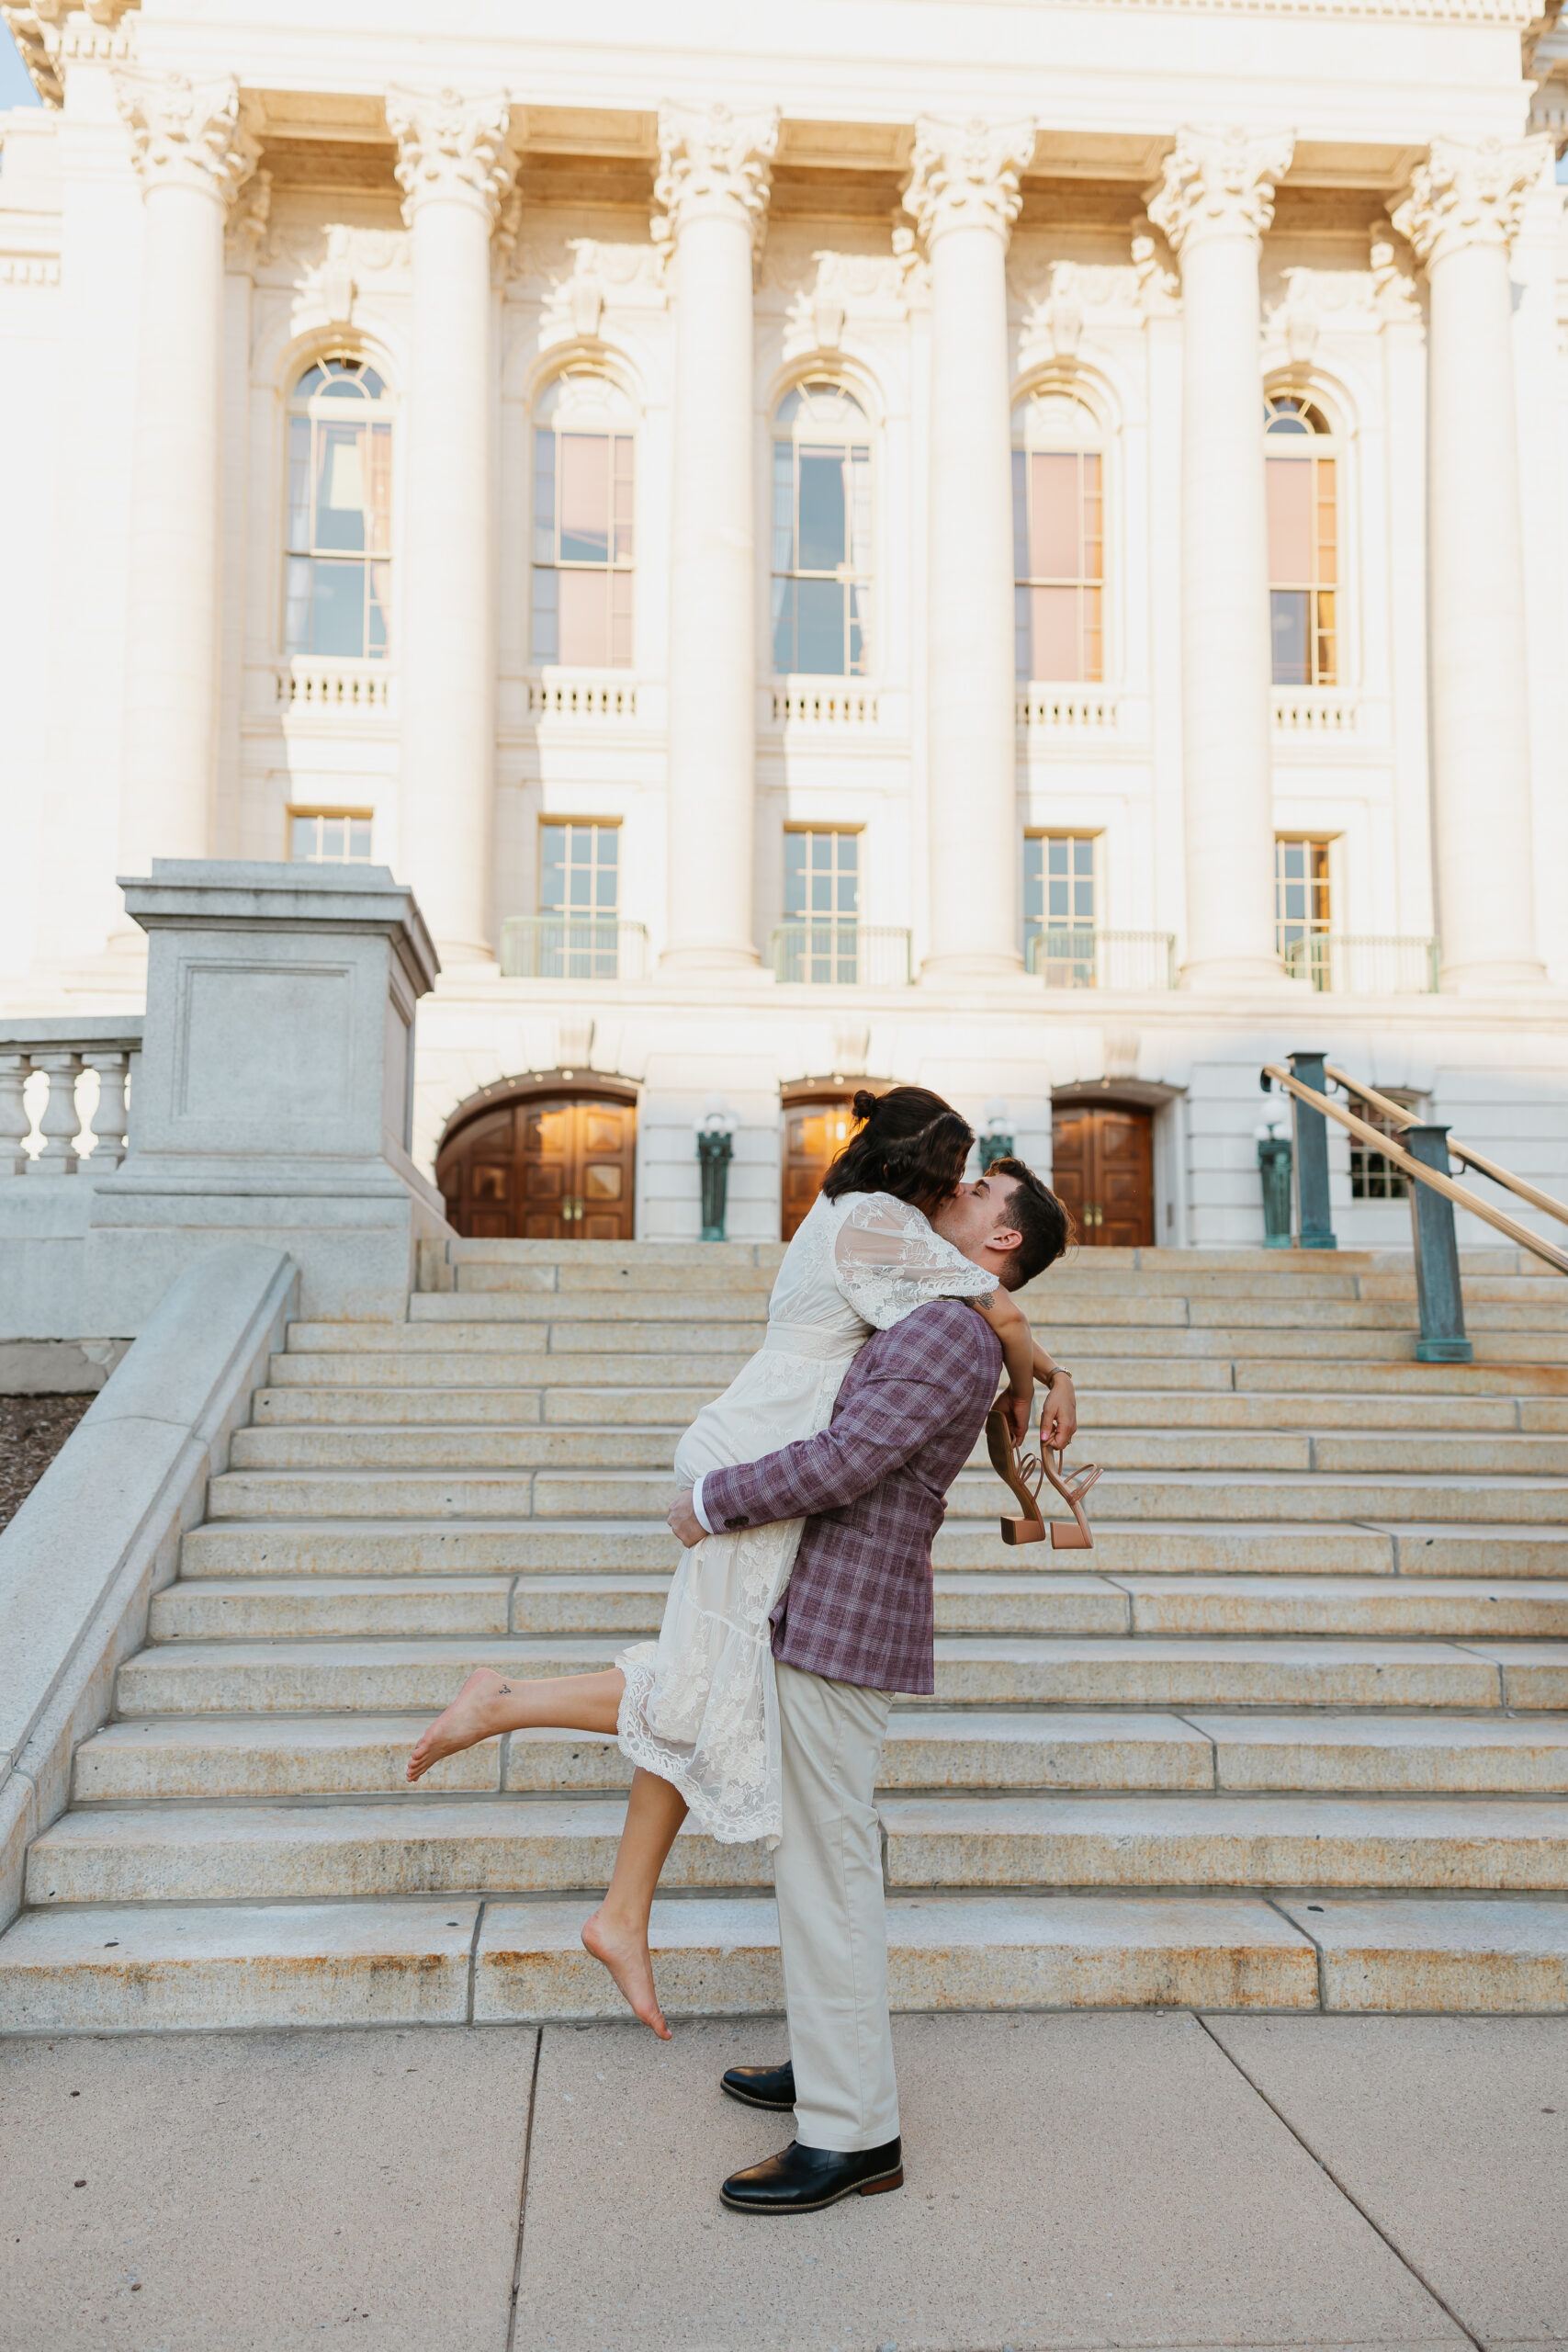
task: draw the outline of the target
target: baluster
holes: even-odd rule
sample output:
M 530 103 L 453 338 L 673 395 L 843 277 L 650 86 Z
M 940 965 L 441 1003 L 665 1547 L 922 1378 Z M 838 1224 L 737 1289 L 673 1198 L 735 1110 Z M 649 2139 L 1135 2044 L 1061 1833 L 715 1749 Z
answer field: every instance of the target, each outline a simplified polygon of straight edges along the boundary
M 75 1080 L 82 1069 L 81 1057 L 73 1051 L 41 1053 L 31 1057 L 33 1069 L 44 1072 L 49 1080 L 49 1096 L 38 1123 L 44 1139 L 42 1150 L 30 1161 L 28 1173 L 50 1176 L 74 1174 L 79 1164 L 73 1146 L 79 1125 L 74 1099 Z
M 91 1123 L 95 1141 L 91 1158 L 93 1170 L 103 1173 L 118 1166 L 124 1156 L 127 1144 L 127 1087 L 130 1056 L 124 1051 L 89 1052 L 83 1057 L 84 1066 L 99 1073 L 99 1097 Z
M 26 1172 L 28 1162 L 23 1145 L 31 1125 L 23 1099 L 23 1091 L 31 1066 L 29 1056 L 20 1052 L 0 1053 L 0 1179 Z

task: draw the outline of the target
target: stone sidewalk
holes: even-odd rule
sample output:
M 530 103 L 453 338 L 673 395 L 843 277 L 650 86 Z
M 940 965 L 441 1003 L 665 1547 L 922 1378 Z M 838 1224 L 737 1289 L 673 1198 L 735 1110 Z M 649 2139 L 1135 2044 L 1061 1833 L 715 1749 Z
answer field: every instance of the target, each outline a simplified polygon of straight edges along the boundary
M 904 2192 L 771 2226 L 725 2213 L 715 2193 L 721 2176 L 788 2135 L 716 2092 L 723 2065 L 782 2053 L 782 2028 L 720 2022 L 683 2026 L 668 2050 L 629 2027 L 204 2035 L 0 2042 L 0 2348 L 11 2352 L 280 2352 L 340 2339 L 374 2352 L 1033 2352 L 1035 2347 L 1325 2348 L 1403 2352 L 1467 2343 L 1503 2352 L 1568 2342 L 1568 2020 L 1197 2017 L 1176 2013 L 901 2018 L 895 2022 L 908 2154 Z

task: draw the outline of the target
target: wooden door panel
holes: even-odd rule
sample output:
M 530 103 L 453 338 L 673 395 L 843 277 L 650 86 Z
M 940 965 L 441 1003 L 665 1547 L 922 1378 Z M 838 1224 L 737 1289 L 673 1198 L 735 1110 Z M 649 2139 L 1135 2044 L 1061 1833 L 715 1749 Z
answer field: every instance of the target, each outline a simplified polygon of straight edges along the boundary
M 594 1100 L 547 1098 L 507 1106 L 468 1125 L 438 1157 L 437 1180 L 453 1226 L 467 1238 L 587 1238 L 623 1241 L 632 1238 L 635 1200 L 636 1114 L 634 1106 Z
M 1065 1107 L 1055 1115 L 1053 1186 L 1072 1214 L 1084 1247 L 1149 1247 L 1155 1243 L 1151 1114 L 1139 1109 L 1108 1105 Z
M 781 1236 L 785 1242 L 793 1238 L 818 1194 L 828 1167 L 846 1143 L 854 1123 L 850 1095 L 828 1102 L 797 1105 L 786 1111 Z

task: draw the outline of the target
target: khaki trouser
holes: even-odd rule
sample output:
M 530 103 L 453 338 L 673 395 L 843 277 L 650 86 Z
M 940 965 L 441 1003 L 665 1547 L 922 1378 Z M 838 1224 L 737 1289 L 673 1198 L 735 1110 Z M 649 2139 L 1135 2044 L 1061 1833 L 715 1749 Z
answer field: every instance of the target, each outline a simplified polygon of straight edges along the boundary
M 773 1858 L 798 2138 L 803 2146 L 849 2152 L 884 2145 L 900 2132 L 887 2002 L 886 1924 L 879 1827 L 874 1794 L 892 1694 L 824 1679 L 781 1663 L 777 1668 L 783 1778 L 782 1839 Z

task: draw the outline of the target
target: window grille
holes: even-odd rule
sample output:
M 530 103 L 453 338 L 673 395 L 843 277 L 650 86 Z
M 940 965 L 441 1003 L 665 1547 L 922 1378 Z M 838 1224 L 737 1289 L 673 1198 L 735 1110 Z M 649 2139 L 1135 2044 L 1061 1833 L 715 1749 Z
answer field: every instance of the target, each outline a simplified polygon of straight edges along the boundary
M 372 863 L 372 813 L 367 810 L 289 810 L 289 860 L 312 863 Z
M 355 356 L 323 357 L 301 377 L 291 397 L 288 414 L 285 644 L 288 654 L 384 661 L 389 652 L 391 439 L 388 390 L 376 369 Z
M 1293 973 L 1308 978 L 1315 988 L 1327 989 L 1331 978 L 1328 941 L 1332 918 L 1329 840 L 1277 836 L 1276 841 L 1276 891 L 1277 948 Z
M 633 661 L 635 507 L 635 446 L 629 401 L 607 378 L 579 370 L 558 379 L 547 388 L 536 413 L 534 444 L 532 660 L 536 666 L 596 669 L 630 667 Z
M 1353 1136 L 1350 1144 L 1350 1187 L 1352 1200 L 1403 1200 L 1408 1198 L 1408 1181 L 1404 1171 L 1392 1164 L 1384 1154 Z M 1373 1105 L 1359 1102 L 1352 1106 L 1362 1122 L 1398 1141 L 1404 1130 Z M 1389 1099 L 1410 1110 L 1420 1111 L 1422 1097 L 1404 1090 L 1382 1089 Z
M 1327 685 L 1338 680 L 1337 591 L 1339 578 L 1337 466 L 1327 424 L 1321 412 L 1298 393 L 1281 393 L 1269 398 L 1265 408 L 1267 509 L 1273 682 L 1277 685 Z
M 828 379 L 816 379 L 791 390 L 777 410 L 773 445 L 771 622 L 773 672 L 779 675 L 865 676 L 869 665 L 872 556 L 871 452 L 868 418 L 851 392 Z
M 818 983 L 856 984 L 860 977 L 861 939 L 859 899 L 861 839 L 858 831 L 791 828 L 784 834 L 784 923 L 789 927 L 787 979 Z
M 540 915 L 558 919 L 560 929 L 541 934 L 538 977 L 593 979 L 615 978 L 619 960 L 619 826 L 614 823 L 546 820 L 540 827 Z
M 1061 392 L 1036 395 L 1015 410 L 1012 478 L 1014 557 L 1015 671 L 1021 682 L 1098 683 L 1104 678 L 1104 532 L 1102 464 L 1097 423 L 1083 403 Z
M 1024 842 L 1024 940 L 1026 962 L 1043 975 L 1049 987 L 1090 986 L 1095 982 L 1095 933 L 1098 913 L 1097 872 L 1099 838 L 1093 834 L 1027 834 Z M 1032 950 L 1032 942 L 1049 934 L 1047 945 Z

